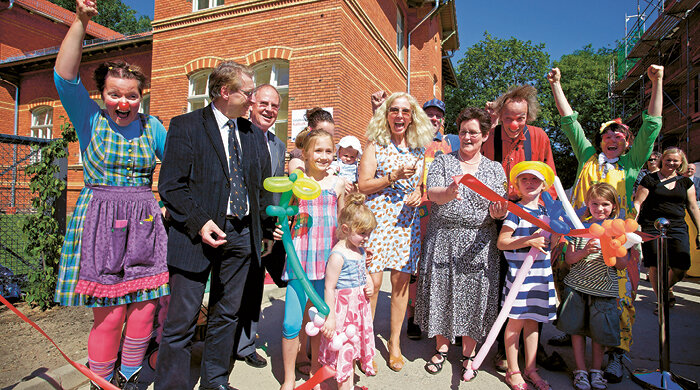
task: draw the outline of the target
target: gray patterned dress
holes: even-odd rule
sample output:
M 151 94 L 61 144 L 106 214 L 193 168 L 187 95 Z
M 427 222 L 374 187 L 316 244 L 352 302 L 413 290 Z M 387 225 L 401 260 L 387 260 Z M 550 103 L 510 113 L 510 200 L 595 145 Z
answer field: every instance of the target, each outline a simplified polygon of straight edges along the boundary
M 460 194 L 463 200 L 453 200 L 443 205 L 433 204 L 427 230 L 422 245 L 416 307 L 416 321 L 429 336 L 442 335 L 454 343 L 456 337 L 468 336 L 478 341 L 484 338 L 497 316 L 498 297 L 499 257 L 496 246 L 497 230 L 495 222 L 489 215 L 488 208 L 490 202 L 465 186 L 460 184 Z M 462 174 L 456 151 L 436 158 L 430 167 L 427 179 L 427 187 L 447 187 L 454 176 Z M 505 194 L 506 177 L 501 165 L 482 156 L 475 177 L 501 196 Z

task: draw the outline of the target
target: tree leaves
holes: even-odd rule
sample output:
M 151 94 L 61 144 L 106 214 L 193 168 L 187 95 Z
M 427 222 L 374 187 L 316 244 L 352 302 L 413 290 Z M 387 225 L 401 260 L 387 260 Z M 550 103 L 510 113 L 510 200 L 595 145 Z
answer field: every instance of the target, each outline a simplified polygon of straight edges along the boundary
M 97 4 L 99 14 L 92 19 L 94 22 L 126 35 L 134 34 L 151 30 L 151 22 L 149 18 L 142 15 L 137 18 L 135 10 L 121 2 L 121 0 L 100 0 Z M 75 12 L 75 0 L 49 0 L 53 3 L 73 12 Z

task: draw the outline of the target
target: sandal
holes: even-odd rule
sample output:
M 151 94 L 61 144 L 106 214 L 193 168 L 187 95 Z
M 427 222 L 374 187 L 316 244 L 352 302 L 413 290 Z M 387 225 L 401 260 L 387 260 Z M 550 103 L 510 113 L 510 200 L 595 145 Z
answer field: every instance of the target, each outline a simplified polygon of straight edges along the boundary
M 465 367 L 464 364 L 465 361 L 472 362 L 476 355 L 474 355 L 470 357 L 463 356 L 461 360 L 462 364 L 461 376 L 461 380 L 465 382 L 468 382 L 476 378 L 477 374 L 478 374 L 478 370 L 474 370 L 470 368 Z
M 375 360 L 372 360 L 372 366 L 375 373 L 376 374 L 369 374 L 363 369 L 362 364 L 360 360 L 357 360 L 356 363 L 358 370 L 367 376 L 376 376 L 377 371 L 378 373 L 378 368 L 377 364 Z
M 511 377 L 514 375 L 521 374 L 521 372 L 519 371 L 515 371 L 513 372 L 507 371 L 505 377 L 505 381 L 512 390 L 528 390 L 530 389 L 527 383 L 525 382 L 518 384 L 512 384 L 511 381 Z
M 397 372 L 401 371 L 405 363 L 402 356 L 400 354 L 397 356 L 392 356 L 390 352 L 389 353 L 389 360 L 387 363 L 388 367 L 393 371 Z M 391 345 L 392 344 L 388 343 L 387 350 L 390 351 L 391 349 Z
M 551 387 L 548 382 L 540 377 L 538 380 L 534 380 L 531 376 L 537 372 L 537 368 L 535 368 L 531 370 L 524 370 L 522 375 L 525 381 L 530 383 L 538 390 L 551 390 Z
M 443 352 L 436 350 L 434 354 L 428 362 L 424 366 L 424 368 L 429 374 L 434 375 L 440 373 L 447 358 L 448 352 Z M 442 359 L 438 362 L 434 362 L 432 358 L 439 355 Z M 434 369 L 434 371 L 430 369 Z

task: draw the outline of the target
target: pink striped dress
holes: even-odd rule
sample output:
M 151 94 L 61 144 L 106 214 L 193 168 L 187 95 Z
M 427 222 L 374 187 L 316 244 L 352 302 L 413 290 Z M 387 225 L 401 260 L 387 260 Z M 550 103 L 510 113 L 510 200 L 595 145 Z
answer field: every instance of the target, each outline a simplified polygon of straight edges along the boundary
M 312 200 L 299 200 L 299 212 L 294 221 L 291 232 L 295 249 L 302 267 L 308 276 L 309 280 L 322 280 L 325 276 L 326 261 L 330 255 L 331 250 L 337 241 L 335 233 L 337 224 L 337 201 L 338 197 L 334 189 L 336 185 L 335 181 L 330 189 L 323 189 L 320 196 Z M 282 279 L 287 281 L 292 278 L 285 265 Z

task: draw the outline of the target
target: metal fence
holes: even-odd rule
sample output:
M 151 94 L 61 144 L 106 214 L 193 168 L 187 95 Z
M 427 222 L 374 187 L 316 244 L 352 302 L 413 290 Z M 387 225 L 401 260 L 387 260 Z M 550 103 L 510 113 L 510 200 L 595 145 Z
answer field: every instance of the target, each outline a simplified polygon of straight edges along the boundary
M 29 258 L 25 252 L 25 244 L 28 239 L 37 239 L 33 237 L 26 237 L 22 230 L 25 222 L 32 213 L 32 194 L 29 186 L 31 177 L 26 173 L 26 168 L 41 159 L 41 147 L 51 142 L 52 140 L 29 137 L 25 137 L 0 134 L 0 266 L 10 270 L 13 275 L 22 275 L 40 266 L 39 259 Z M 0 276 L 9 275 L 6 270 L 0 269 Z M 0 280 L 0 284 L 4 284 L 8 281 Z

